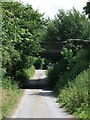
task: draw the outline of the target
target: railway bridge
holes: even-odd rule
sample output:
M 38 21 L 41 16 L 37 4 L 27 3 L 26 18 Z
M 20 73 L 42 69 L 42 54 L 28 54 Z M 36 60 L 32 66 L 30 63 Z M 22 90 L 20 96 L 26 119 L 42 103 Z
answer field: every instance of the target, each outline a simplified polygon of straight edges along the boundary
M 42 51 L 40 52 L 39 53 L 40 56 L 43 57 L 47 58 L 56 59 L 56 60 L 60 58 L 60 52 L 63 48 L 64 47 L 66 46 L 69 41 L 70 41 L 75 45 L 81 45 L 83 47 L 90 48 L 90 40 L 86 40 L 76 39 L 73 39 L 69 40 L 61 42 L 44 42 L 40 43 L 41 45 Z

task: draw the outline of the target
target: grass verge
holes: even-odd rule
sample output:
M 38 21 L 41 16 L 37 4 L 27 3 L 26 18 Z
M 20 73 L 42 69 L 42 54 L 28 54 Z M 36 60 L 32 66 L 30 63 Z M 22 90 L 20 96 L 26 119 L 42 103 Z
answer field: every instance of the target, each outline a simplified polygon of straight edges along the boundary
M 5 118 L 13 109 L 18 101 L 22 95 L 23 94 L 23 90 L 22 90 L 18 88 L 18 84 L 17 83 L 13 83 L 13 86 L 11 80 L 12 79 L 7 79 L 7 78 L 3 80 L 2 85 L 2 118 Z

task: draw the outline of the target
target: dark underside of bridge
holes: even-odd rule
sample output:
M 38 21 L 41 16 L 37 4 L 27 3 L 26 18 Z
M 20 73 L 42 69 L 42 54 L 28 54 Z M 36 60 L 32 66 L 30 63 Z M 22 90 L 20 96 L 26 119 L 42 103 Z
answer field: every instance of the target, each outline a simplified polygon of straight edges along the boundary
M 60 60 L 61 56 L 60 52 L 63 48 L 64 47 L 66 46 L 67 42 L 68 41 L 63 41 L 65 42 L 57 43 L 54 42 L 50 43 L 52 42 L 45 43 L 41 43 L 41 45 L 42 51 L 38 53 L 37 57 L 40 56 L 43 58 L 51 59 L 56 61 L 59 60 Z M 88 48 L 89 47 L 90 49 L 90 41 L 88 40 L 84 40 L 74 39 L 76 40 L 72 40 L 74 45 L 82 45 L 84 47 Z
M 83 47 L 84 48 L 90 48 L 90 40 L 86 40 L 76 39 L 71 39 L 73 40 L 68 41 L 70 40 L 64 41 L 60 43 L 56 42 L 58 43 L 53 42 L 51 43 L 41 43 L 41 47 L 45 49 L 41 51 L 43 52 L 40 53 L 41 57 L 49 58 L 50 60 L 50 58 L 57 61 L 58 59 L 59 61 L 61 57 L 62 57 L 60 53 L 63 48 L 64 47 L 68 44 L 67 43 L 71 41 L 75 46 L 79 45 Z
M 56 60 L 60 59 L 60 50 L 44 50 L 38 54 L 43 58 L 51 59 Z
M 52 59 L 56 61 L 60 59 L 60 52 L 64 46 L 66 44 L 64 43 L 57 43 L 53 42 L 51 43 L 47 42 L 49 43 L 41 43 L 41 46 L 42 50 L 43 51 L 39 52 L 39 55 L 43 58 Z

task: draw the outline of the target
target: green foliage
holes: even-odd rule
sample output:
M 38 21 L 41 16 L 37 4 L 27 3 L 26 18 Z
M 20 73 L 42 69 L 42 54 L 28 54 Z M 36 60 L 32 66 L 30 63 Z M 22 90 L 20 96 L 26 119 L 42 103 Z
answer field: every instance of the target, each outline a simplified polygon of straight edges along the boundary
M 9 111 L 10 113 L 11 111 L 15 106 L 19 97 L 22 95 L 22 90 L 18 89 L 18 84 L 15 82 L 13 82 L 13 86 L 12 83 L 13 79 L 12 81 L 11 78 L 1 78 L 3 79 L 2 82 L 2 118 L 4 118 L 8 115 Z
M 89 55 L 90 57 L 89 49 L 82 49 L 78 51 L 76 55 L 77 56 L 74 56 L 69 66 L 70 66 L 70 70 L 72 71 L 74 66 L 74 72 L 75 70 L 77 75 L 80 71 L 82 71 L 87 68 L 90 63 L 90 60 Z
M 34 11 L 31 5 L 27 4 L 27 5 L 17 2 L 2 2 L 2 54 L 0 50 L 0 64 L 2 60 L 2 70 L 0 67 L 0 73 L 4 76 L 2 85 L 3 89 L 3 117 L 5 117 L 12 107 L 16 102 L 17 98 L 21 93 L 21 89 L 18 89 L 18 82 L 24 83 L 25 82 L 33 75 L 35 71 L 34 67 L 32 67 L 33 63 L 38 68 L 43 68 L 45 64 L 48 65 L 48 63 L 45 59 L 39 58 L 34 58 L 33 56 L 39 54 L 37 53 L 41 50 L 40 46 L 40 43 L 42 40 L 48 42 L 58 42 L 67 41 L 67 39 L 90 39 L 90 23 L 86 17 L 82 14 L 77 11 L 73 8 L 73 10 L 65 12 L 63 10 L 59 10 L 54 20 L 47 19 L 47 23 L 46 23 L 43 17 L 38 11 Z M 61 103 L 62 101 L 62 106 L 66 106 L 70 111 L 75 113 L 75 115 L 79 115 L 82 118 L 87 118 L 88 116 L 87 111 L 89 111 L 90 106 L 90 99 L 89 95 L 90 89 L 88 86 L 89 82 L 90 83 L 89 79 L 88 74 L 90 74 L 90 67 L 87 71 L 81 72 L 86 69 L 90 64 L 90 51 L 88 48 L 82 49 L 81 50 L 80 46 L 75 46 L 71 43 L 68 44 L 68 45 L 64 47 L 60 54 L 62 58 L 54 65 L 48 69 L 48 76 L 51 88 L 55 88 L 55 89 L 58 95 L 58 99 Z M 17 83 L 13 81 L 18 79 Z M 13 93 L 15 97 L 13 99 Z M 84 9 L 88 9 L 88 7 Z M 86 14 L 88 14 L 87 11 Z
M 60 77 L 58 81 L 55 90 L 56 88 L 57 94 L 58 92 L 58 91 L 68 84 L 68 81 L 73 80 L 74 80 L 77 75 L 84 70 L 87 69 L 90 63 L 90 60 L 88 56 L 90 55 L 90 52 L 89 54 L 87 49 L 82 49 L 78 51 L 76 55 L 76 56 L 73 57 L 70 63 L 66 64 L 66 70 L 65 68 L 64 70 L 62 74 L 59 74 Z M 63 65 L 64 69 L 65 67 Z
M 61 53 L 64 58 L 64 60 L 68 61 L 69 63 L 71 59 L 72 59 L 73 55 L 72 49 L 64 48 L 63 49 L 61 52 Z
M 20 84 L 18 85 L 22 86 L 25 82 L 26 84 L 30 79 L 31 78 L 34 76 L 35 72 L 35 68 L 36 67 L 32 66 L 31 67 L 23 69 L 23 71 L 18 71 L 17 74 L 17 78 Z
M 54 88 L 59 78 L 60 74 L 62 74 L 62 73 L 65 69 L 64 63 L 60 64 L 62 63 L 57 63 L 53 66 L 48 68 L 48 72 L 47 75 L 49 80 L 49 84 L 51 88 Z
M 24 70 L 24 76 L 26 76 L 26 78 L 32 78 L 34 76 L 35 72 L 35 68 L 36 67 L 32 66 L 29 68 Z
M 60 61 L 48 70 L 48 76 L 50 83 L 51 87 L 54 88 L 55 92 L 55 94 L 58 98 L 59 104 L 60 102 L 61 107 L 66 107 L 68 111 L 69 111 L 75 115 L 76 117 L 85 118 L 89 118 L 90 116 L 88 113 L 89 113 L 90 109 L 90 96 L 89 98 L 90 90 L 89 86 L 90 82 L 90 75 L 89 77 L 90 71 L 90 66 L 88 69 L 88 67 L 90 64 L 90 49 L 87 47 L 82 47 L 78 45 L 73 45 L 71 42 L 65 46 L 61 52 L 61 54 L 62 56 Z
M 90 39 L 90 23 L 87 18 L 86 18 L 84 14 L 78 13 L 80 12 L 74 9 L 76 8 L 74 8 L 71 10 L 66 12 L 63 10 L 59 10 L 55 18 L 53 19 L 55 20 L 48 20 L 48 22 L 46 30 L 47 30 L 45 35 L 44 36 L 43 40 L 47 42 L 57 42 L 66 41 L 68 39 Z
M 74 64 L 72 65 L 73 62 L 71 61 L 75 61 L 73 59 L 75 58 L 76 52 L 77 52 L 79 48 L 73 44 L 73 43 L 69 41 L 69 43 L 67 43 L 67 45 L 61 50 L 60 54 L 61 58 L 60 58 L 59 62 L 56 63 L 52 68 L 48 69 L 48 76 L 51 86 L 55 87 L 56 84 L 60 76 L 60 78 L 61 78 L 63 74 L 68 74 L 69 77 L 69 75 L 73 76 L 71 75 L 72 73 L 70 75 L 70 69 L 74 67 Z M 69 73 L 69 74 L 67 73 L 68 71 Z M 65 82 L 65 81 L 66 80 L 62 81 Z M 82 57 L 81 58 L 82 60 Z M 62 84 L 61 85 L 62 87 Z
M 12 80 L 10 79 L 12 78 L 3 78 L 2 76 L 3 81 L 2 79 L 2 88 L 5 89 L 14 89 L 14 90 L 18 88 L 18 86 L 17 82 L 16 82 Z M 12 81 L 13 81 L 13 82 L 12 83 Z M 13 84 L 13 85 L 12 86 L 12 84 Z
M 44 64 L 44 58 L 42 58 L 39 56 L 36 60 L 34 64 L 35 68 L 38 69 L 42 69 Z
M 84 10 L 86 14 L 86 16 L 87 14 L 90 20 L 90 2 L 89 0 L 86 4 L 85 8 L 84 6 Z
M 89 95 L 90 89 L 89 85 L 90 87 L 90 75 L 89 77 L 90 72 L 90 68 L 88 68 L 88 69 L 79 74 L 74 80 L 75 81 L 70 80 L 68 80 L 72 82 L 68 82 L 68 87 L 64 87 L 64 89 L 60 90 L 59 93 L 58 100 L 62 106 L 64 106 L 71 112 L 75 113 L 75 115 L 79 116 L 81 118 L 89 118 L 90 116 L 89 112 L 90 110 L 90 97 Z
M 54 61 L 50 59 L 44 58 L 43 70 L 44 68 L 45 70 L 53 66 L 54 62 L 53 64 Z
M 44 20 L 42 16 L 38 11 L 34 11 L 31 5 L 28 4 L 26 5 L 23 4 L 18 2 L 2 2 L 2 29 L 2 57 L 3 55 L 2 67 L 5 68 L 6 72 L 7 75 L 13 77 L 17 80 L 17 74 L 18 72 L 22 72 L 25 69 L 29 67 L 33 64 L 33 55 L 36 55 L 40 49 L 39 39 L 40 35 L 38 31 L 40 31 L 41 27 L 42 29 L 44 25 Z
M 41 48 L 39 42 L 40 42 L 39 38 L 40 36 L 39 32 L 42 27 L 43 29 L 44 24 L 44 20 L 42 15 L 37 11 L 34 11 L 31 5 L 28 4 L 26 5 L 23 4 L 18 2 L 1 2 L 2 8 L 2 54 L 0 50 L 0 62 L 2 62 L 2 69 L 0 69 L 1 76 L 3 77 L 2 80 L 2 94 L 3 92 L 2 100 L 3 98 L 2 107 L 3 117 L 7 117 L 5 116 L 12 110 L 16 103 L 19 96 L 21 95 L 22 91 L 19 89 L 18 88 L 21 83 L 26 82 L 27 78 L 31 78 L 35 71 L 34 67 L 32 67 L 32 65 L 34 62 L 34 57 L 32 56 L 36 55 Z M 14 82 L 14 81 L 18 81 L 19 82 Z M 1 45 L 0 43 L 0 47 L 1 49 Z M 14 94 L 14 98 L 13 96 Z

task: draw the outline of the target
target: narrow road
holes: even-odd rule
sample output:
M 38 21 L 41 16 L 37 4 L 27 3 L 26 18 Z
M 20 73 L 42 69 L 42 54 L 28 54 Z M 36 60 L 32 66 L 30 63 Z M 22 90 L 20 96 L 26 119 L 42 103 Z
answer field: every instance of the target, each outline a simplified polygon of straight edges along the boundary
M 18 107 L 14 113 L 11 117 L 12 118 L 74 118 L 66 112 L 65 111 L 63 108 L 59 108 L 59 104 L 56 102 L 56 98 L 54 96 L 52 91 L 51 90 L 39 89 L 25 89 L 24 96 L 22 98 L 20 103 Z M 34 77 L 33 76 L 33 81 L 35 80 L 39 81 L 37 80 L 41 80 L 43 81 L 45 77 L 46 79 L 45 71 L 41 70 L 36 70 L 36 73 Z

